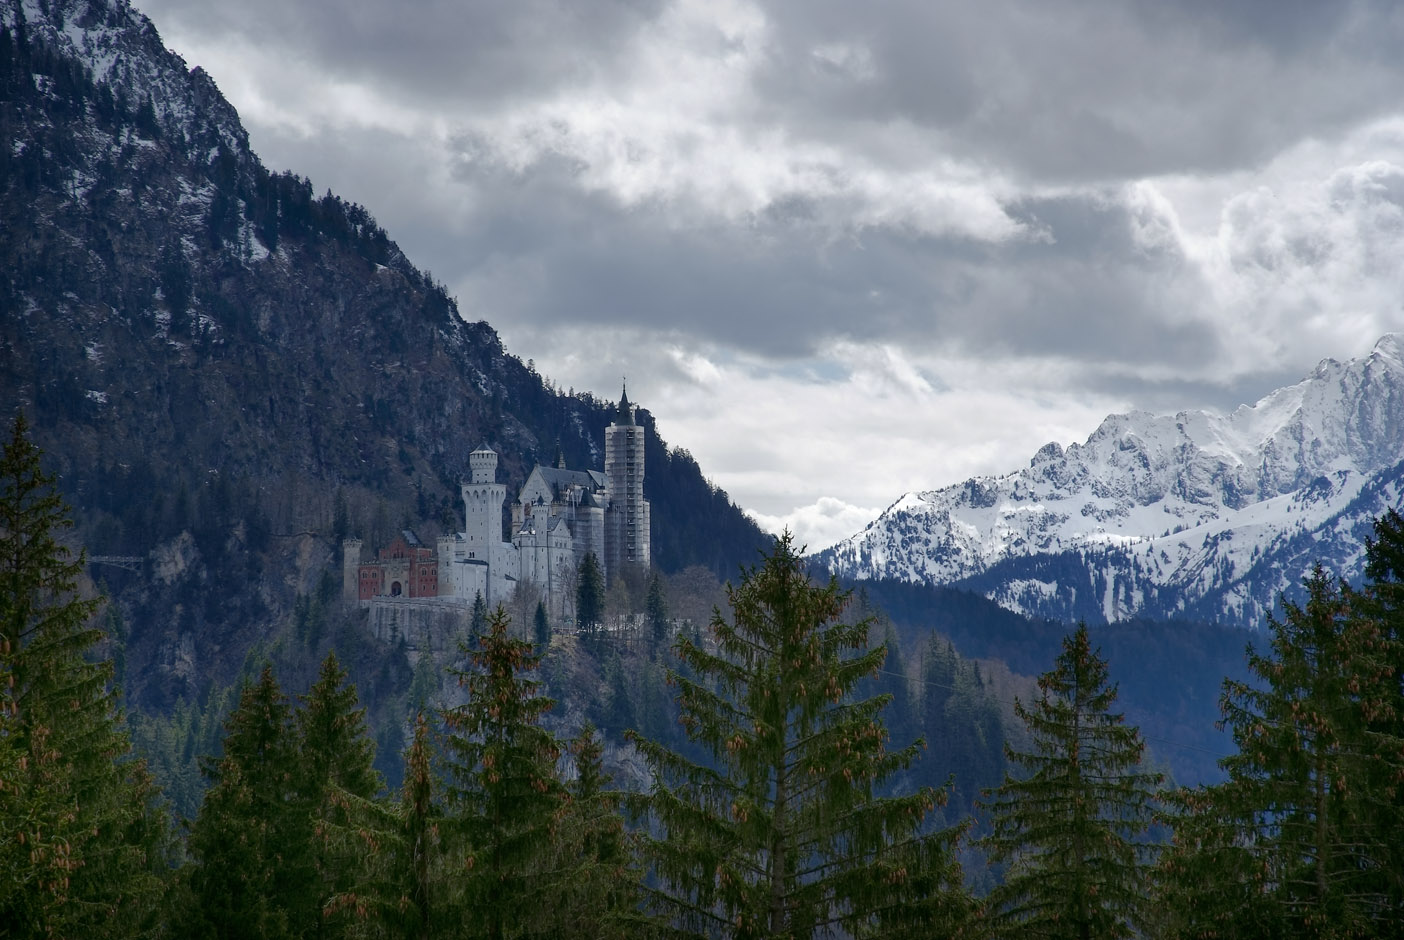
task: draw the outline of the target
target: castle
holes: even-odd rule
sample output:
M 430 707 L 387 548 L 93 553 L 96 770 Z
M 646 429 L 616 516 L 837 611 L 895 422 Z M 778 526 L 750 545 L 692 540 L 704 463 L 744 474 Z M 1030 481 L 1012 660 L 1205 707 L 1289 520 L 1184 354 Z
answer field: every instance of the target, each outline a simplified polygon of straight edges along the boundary
M 645 435 L 624 389 L 615 419 L 605 431 L 605 471 L 566 470 L 562 458 L 554 468 L 538 464 L 530 473 L 511 506 L 510 540 L 503 540 L 503 520 L 508 488 L 496 480 L 498 453 L 483 445 L 469 455 L 470 478 L 460 484 L 465 516 L 465 530 L 439 539 L 436 552 L 419 544 L 413 533 L 405 532 L 371 562 L 361 563 L 361 540 L 348 538 L 344 544 L 343 594 L 367 607 L 412 610 L 417 606 L 470 606 L 479 593 L 490 607 L 509 601 L 525 586 L 538 593 L 553 621 L 574 620 L 577 569 L 587 553 L 594 554 L 606 579 L 612 580 L 629 567 L 647 568 L 650 562 L 650 507 L 643 495 Z

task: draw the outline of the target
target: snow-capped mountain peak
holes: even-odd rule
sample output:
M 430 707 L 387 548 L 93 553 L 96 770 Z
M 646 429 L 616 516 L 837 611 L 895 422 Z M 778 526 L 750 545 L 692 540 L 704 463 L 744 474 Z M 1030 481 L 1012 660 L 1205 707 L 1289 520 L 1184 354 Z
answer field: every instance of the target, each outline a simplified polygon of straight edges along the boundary
M 1388 334 L 1365 357 L 1344 363 L 1324 359 L 1306 379 L 1225 415 L 1196 410 L 1158 416 L 1141 411 L 1108 416 L 1084 443 L 1041 447 L 1024 469 L 903 496 L 863 531 L 818 556 L 833 572 L 852 577 L 884 577 L 973 587 L 1015 609 L 1056 616 L 1116 619 L 1135 614 L 1207 616 L 1253 623 L 1271 605 L 1277 591 L 1293 587 L 1303 571 L 1263 567 L 1289 545 L 1329 541 L 1322 527 L 1355 531 L 1386 506 L 1398 505 L 1398 480 L 1404 455 L 1404 334 Z M 1338 560 L 1343 574 L 1356 575 L 1357 554 Z M 1032 568 L 1064 571 L 1051 581 L 1028 576 Z M 1097 604 L 1085 595 L 1102 581 Z

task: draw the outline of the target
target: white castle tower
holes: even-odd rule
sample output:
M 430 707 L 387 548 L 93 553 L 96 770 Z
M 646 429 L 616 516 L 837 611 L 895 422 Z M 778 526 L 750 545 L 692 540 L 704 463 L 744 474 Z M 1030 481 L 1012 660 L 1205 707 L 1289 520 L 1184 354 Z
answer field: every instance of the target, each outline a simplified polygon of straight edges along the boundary
M 439 542 L 439 593 L 470 600 L 481 593 L 486 603 L 493 604 L 509 599 L 518 571 L 515 549 L 502 538 L 502 512 L 506 497 L 506 486 L 496 482 L 498 455 L 484 445 L 469 454 L 470 479 L 461 483 L 466 528 L 459 535 L 442 537 Z
M 491 548 L 502 542 L 502 511 L 506 498 L 506 485 L 496 483 L 497 453 L 483 445 L 469 454 L 471 479 L 460 484 L 465 508 L 465 546 L 471 558 L 490 560 Z
M 628 401 L 626 386 L 622 392 L 616 419 L 605 431 L 605 470 L 608 480 L 608 508 L 606 512 L 605 567 L 607 575 L 612 580 L 629 567 L 647 568 L 650 563 L 650 507 L 643 494 L 645 447 L 645 431 L 635 420 L 635 407 Z

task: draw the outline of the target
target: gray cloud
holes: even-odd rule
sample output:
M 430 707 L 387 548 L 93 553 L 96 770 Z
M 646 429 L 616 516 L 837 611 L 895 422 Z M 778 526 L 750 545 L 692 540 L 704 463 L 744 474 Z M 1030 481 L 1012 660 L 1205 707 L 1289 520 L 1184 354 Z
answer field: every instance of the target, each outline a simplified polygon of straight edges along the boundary
M 838 0 L 765 0 L 766 44 L 750 102 L 734 118 L 862 148 L 865 129 L 899 122 L 921 129 L 920 141 L 901 148 L 875 138 L 870 145 L 880 158 L 915 164 L 943 153 L 1006 167 L 1031 181 L 1115 180 L 1169 172 L 1216 171 L 1253 165 L 1303 136 L 1337 131 L 1396 107 L 1404 70 L 1404 12 L 1388 2 L 1160 2 L 1120 3 L 1079 0 L 989 0 L 977 3 L 907 0 L 874 6 Z M 498 108 L 594 80 L 622 82 L 626 49 L 658 16 L 665 0 L 523 0 L 511 4 L 455 0 L 338 0 L 334 4 L 259 0 L 147 0 L 142 5 L 155 19 L 201 35 L 234 37 L 285 50 L 324 74 L 365 82 L 417 101 Z
M 836 0 L 776 0 L 766 6 L 776 22 L 776 49 L 761 84 L 761 95 L 777 110 L 827 136 L 846 134 L 852 125 L 908 120 L 928 132 L 929 147 L 1014 168 L 1031 180 L 1106 180 L 1182 171 L 1219 171 L 1257 163 L 1305 135 L 1337 130 L 1396 107 L 1404 65 L 1404 15 L 1387 3 L 1195 3 L 990 0 L 982 3 L 886 3 L 881 10 Z M 866 49 L 872 73 L 865 77 L 825 67 L 814 51 L 837 43 Z
M 1194 290 L 1194 275 L 1178 256 L 1148 254 L 1132 243 L 1126 207 L 1096 194 L 1025 200 L 1011 210 L 1047 236 L 993 246 L 878 228 L 836 235 L 798 204 L 776 210 L 742 228 L 716 223 L 676 227 L 666 205 L 646 203 L 625 209 L 607 195 L 582 193 L 573 184 L 570 164 L 543 164 L 524 175 L 473 176 L 470 184 L 480 187 L 476 213 L 454 244 L 466 282 L 484 316 L 540 324 L 589 324 L 680 332 L 774 357 L 806 357 L 833 340 L 903 343 L 914 348 L 962 347 L 974 355 L 1043 355 L 1116 360 L 1133 369 L 1148 362 L 1187 369 L 1214 361 L 1216 337 L 1202 323 L 1182 322 L 1179 306 L 1163 307 Z
M 608 71 L 641 25 L 655 17 L 663 0 L 593 0 L 588 4 L 563 0 L 514 0 L 506 3 L 453 0 L 338 0 L 311 3 L 283 0 L 140 0 L 139 5 L 161 28 L 165 23 L 199 35 L 244 39 L 260 46 L 281 49 L 327 76 L 367 82 L 421 102 L 486 103 L 500 105 Z

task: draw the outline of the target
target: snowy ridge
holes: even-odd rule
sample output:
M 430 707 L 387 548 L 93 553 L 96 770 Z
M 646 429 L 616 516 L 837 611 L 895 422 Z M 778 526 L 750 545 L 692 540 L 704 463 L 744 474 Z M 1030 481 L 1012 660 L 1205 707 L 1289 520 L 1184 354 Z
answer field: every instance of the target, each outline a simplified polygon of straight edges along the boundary
M 20 20 L 32 36 L 84 65 L 96 82 L 105 83 L 135 108 L 149 102 L 162 128 L 179 133 L 207 153 L 212 163 L 220 146 L 241 160 L 251 157 L 246 133 L 233 106 L 222 96 L 212 78 L 202 68 L 188 69 L 180 55 L 166 49 L 153 23 L 125 0 L 22 0 L 0 11 L 0 23 L 14 30 Z
M 817 556 L 835 574 L 855 578 L 886 578 L 970 587 L 1012 609 L 1047 616 L 1113 621 L 1131 616 L 1196 616 L 1246 624 L 1259 622 L 1281 590 L 1291 590 L 1316 557 L 1349 578 L 1359 574 L 1359 543 L 1374 515 L 1400 503 L 1399 475 L 1404 455 L 1404 334 L 1388 334 L 1363 358 L 1341 363 L 1327 358 L 1304 380 L 1224 416 L 1196 410 L 1161 417 L 1142 412 L 1109 416 L 1083 444 L 1041 447 L 1025 469 L 904 496 L 861 532 Z

